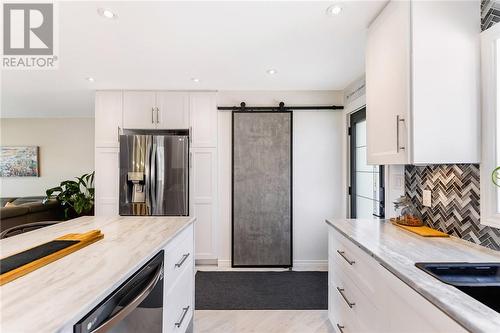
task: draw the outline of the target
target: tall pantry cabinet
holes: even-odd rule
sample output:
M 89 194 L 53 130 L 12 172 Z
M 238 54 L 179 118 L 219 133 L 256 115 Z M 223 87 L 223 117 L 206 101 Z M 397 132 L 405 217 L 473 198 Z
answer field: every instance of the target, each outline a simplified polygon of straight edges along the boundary
M 95 216 L 118 216 L 119 180 L 119 135 L 126 129 L 145 129 L 154 130 L 177 129 L 190 129 L 190 215 L 197 218 L 195 225 L 195 237 L 196 259 L 217 259 L 215 237 L 217 214 L 217 121 L 216 92 L 142 91 L 118 91 L 96 91 L 95 99 Z

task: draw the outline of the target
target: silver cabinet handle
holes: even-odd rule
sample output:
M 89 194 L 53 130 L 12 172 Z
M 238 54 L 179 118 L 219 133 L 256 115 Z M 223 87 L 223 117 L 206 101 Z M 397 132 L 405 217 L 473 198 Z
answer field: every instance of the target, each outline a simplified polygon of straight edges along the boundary
M 177 268 L 180 268 L 184 263 L 190 255 L 190 253 L 186 253 L 188 254 L 184 254 L 179 262 L 175 264 L 176 269 Z
M 191 145 L 192 141 L 193 130 L 191 125 L 189 128 L 189 142 Z
M 345 251 L 337 250 L 337 253 L 346 261 L 351 265 L 355 264 L 355 261 L 354 260 L 350 260 L 345 254 Z
M 157 125 L 159 122 L 159 109 L 160 108 L 156 107 L 156 115 L 157 113 L 156 121 Z
M 120 126 L 117 126 L 117 136 L 118 140 L 117 140 L 119 143 L 120 139 Z
M 153 106 L 151 109 L 151 121 L 154 125 L 154 112 L 155 110 Z
M 344 330 L 345 326 L 343 326 L 337 323 L 336 325 L 338 329 L 340 332 L 340 333 L 344 333 Z
M 400 145 L 399 139 L 400 135 L 400 123 L 403 122 L 404 124 L 405 120 L 405 119 L 400 117 L 398 114 L 396 117 L 397 129 L 397 133 L 396 131 L 397 138 L 396 142 L 397 146 L 397 152 L 398 154 L 400 150 L 405 150 L 405 147 Z
M 142 301 L 150 294 L 160 280 L 162 276 L 163 268 L 162 264 L 157 270 L 154 276 L 143 290 L 128 304 L 123 307 L 111 317 L 90 333 L 102 333 L 107 332 L 129 314 L 136 308 L 137 308 Z
M 350 302 L 347 298 L 344 293 L 345 289 L 338 287 L 336 287 L 338 291 L 344 300 L 350 308 L 354 308 L 352 307 L 356 304 L 354 302 Z
M 175 326 L 179 328 L 182 324 L 183 320 L 184 322 L 185 316 L 186 316 L 188 312 L 190 307 L 188 306 L 182 309 L 183 311 L 181 317 L 179 321 L 175 323 Z

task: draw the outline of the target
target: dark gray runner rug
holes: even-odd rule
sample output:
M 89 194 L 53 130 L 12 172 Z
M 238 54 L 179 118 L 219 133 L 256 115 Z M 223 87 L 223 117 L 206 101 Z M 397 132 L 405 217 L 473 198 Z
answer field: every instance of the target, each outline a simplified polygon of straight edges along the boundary
M 206 272 L 198 271 L 196 275 L 195 296 L 195 309 L 200 310 L 320 310 L 328 308 L 328 283 L 327 272 L 296 272 L 292 271 L 278 272 Z

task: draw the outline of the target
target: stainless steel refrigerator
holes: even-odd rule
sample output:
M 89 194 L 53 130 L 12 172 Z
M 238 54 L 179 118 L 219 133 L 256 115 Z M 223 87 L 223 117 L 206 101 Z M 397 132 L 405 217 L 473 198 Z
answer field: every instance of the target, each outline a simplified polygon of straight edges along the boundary
M 188 216 L 189 214 L 189 137 L 187 131 L 163 131 L 125 130 L 125 134 L 120 136 L 120 196 L 119 211 L 120 215 Z

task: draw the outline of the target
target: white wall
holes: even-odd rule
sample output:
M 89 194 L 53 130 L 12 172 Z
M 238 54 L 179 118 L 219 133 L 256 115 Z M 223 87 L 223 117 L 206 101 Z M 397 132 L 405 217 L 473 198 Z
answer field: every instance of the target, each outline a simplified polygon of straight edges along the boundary
M 327 269 L 327 228 L 324 220 L 329 217 L 342 217 L 342 111 L 294 111 L 293 129 L 294 133 L 293 148 L 293 231 L 294 237 L 293 252 L 295 269 Z M 217 237 L 219 265 L 230 266 L 231 240 L 231 112 L 220 111 L 218 115 L 218 166 L 219 213 Z M 241 101 L 245 101 L 247 105 L 262 106 L 277 105 L 281 101 L 288 105 L 342 105 L 342 93 L 334 91 L 286 92 L 250 92 L 224 91 L 218 93 L 218 106 L 239 106 Z
M 40 196 L 45 195 L 45 190 L 58 185 L 62 180 L 71 179 L 94 170 L 94 118 L 2 118 L 0 121 L 1 131 L 0 144 L 6 146 L 39 146 L 39 163 L 40 177 L 8 177 L 0 178 L 1 185 L 0 192 L 0 197 L 23 196 Z
M 328 245 L 327 238 L 327 226 L 324 218 L 342 217 L 342 181 L 341 146 L 342 134 L 341 130 L 342 112 L 295 111 L 294 115 L 293 142 L 293 212 L 294 252 L 294 266 L 306 266 L 317 261 L 320 266 L 327 257 Z

